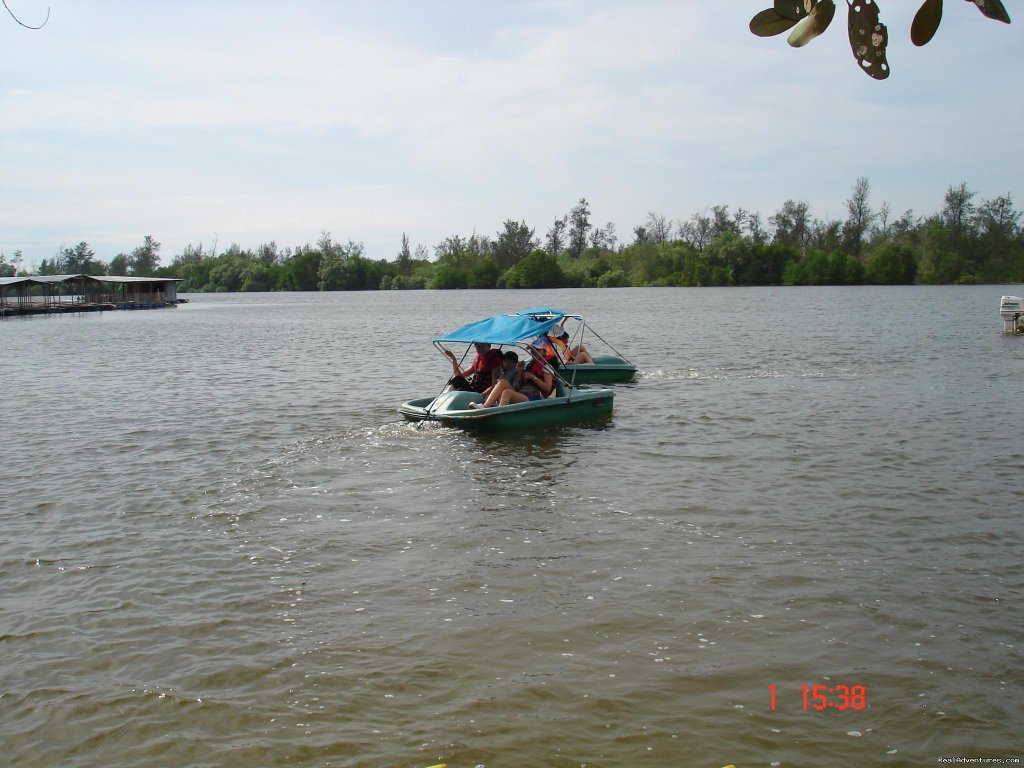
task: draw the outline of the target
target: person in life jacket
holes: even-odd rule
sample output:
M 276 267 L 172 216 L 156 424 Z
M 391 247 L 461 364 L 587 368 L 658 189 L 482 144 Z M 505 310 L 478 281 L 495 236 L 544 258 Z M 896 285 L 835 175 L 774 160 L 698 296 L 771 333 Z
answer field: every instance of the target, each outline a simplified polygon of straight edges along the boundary
M 562 325 L 557 325 L 549 330 L 548 337 L 561 360 L 565 363 L 589 364 L 595 362 L 588 350 L 581 344 L 569 349 L 569 334 Z
M 499 376 L 502 368 L 502 355 L 499 349 L 493 349 L 489 343 L 474 342 L 476 355 L 472 363 L 464 369 L 460 369 L 455 355 L 449 349 L 443 352 L 452 365 L 453 375 L 449 380 L 446 391 L 456 390 L 482 392 L 493 384 L 495 370 L 499 371 Z
M 560 364 L 564 364 L 574 362 L 574 357 L 568 345 L 568 335 L 564 330 L 559 327 L 550 330 L 548 337 L 552 348 Z M 557 334 L 561 330 L 561 335 Z
M 552 338 L 547 335 L 550 331 L 537 337 L 531 344 L 531 353 L 553 366 L 561 365 L 565 360 L 559 357 L 559 353 L 556 349 Z
M 515 351 L 509 350 L 502 355 L 502 369 L 500 375 L 495 371 L 494 380 L 496 382 L 505 377 L 515 388 L 519 387 L 522 370 L 522 366 L 518 366 L 519 358 Z M 493 388 L 493 384 L 481 393 L 486 398 L 490 393 Z
M 549 396 L 554 388 L 554 380 L 552 372 L 543 362 L 543 352 L 531 350 L 535 358 L 527 365 L 521 364 L 518 387 L 506 376 L 497 381 L 483 403 L 470 403 L 473 408 L 484 408 L 543 399 Z

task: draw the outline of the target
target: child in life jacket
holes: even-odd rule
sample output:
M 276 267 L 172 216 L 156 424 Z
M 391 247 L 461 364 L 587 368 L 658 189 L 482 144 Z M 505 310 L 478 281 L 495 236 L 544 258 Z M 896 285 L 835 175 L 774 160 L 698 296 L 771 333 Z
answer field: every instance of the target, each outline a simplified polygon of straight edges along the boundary
M 508 375 L 504 376 L 495 383 L 483 403 L 470 403 L 471 407 L 482 408 L 539 400 L 549 396 L 555 387 L 552 371 L 544 364 L 541 351 L 533 351 L 535 359 L 527 365 L 521 362 L 516 363 L 519 379 L 518 386 L 514 386 Z

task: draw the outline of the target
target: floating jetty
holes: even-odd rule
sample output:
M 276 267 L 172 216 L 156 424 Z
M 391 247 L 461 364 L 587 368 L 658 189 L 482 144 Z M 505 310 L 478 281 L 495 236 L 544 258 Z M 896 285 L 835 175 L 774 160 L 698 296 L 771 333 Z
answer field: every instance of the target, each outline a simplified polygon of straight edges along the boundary
M 97 276 L 79 274 L 75 275 L 37 275 L 13 277 L 0 277 L 0 317 L 63 313 L 72 313 L 127 309 L 151 309 L 173 307 L 188 300 L 177 298 L 177 284 L 181 279 L 127 276 Z

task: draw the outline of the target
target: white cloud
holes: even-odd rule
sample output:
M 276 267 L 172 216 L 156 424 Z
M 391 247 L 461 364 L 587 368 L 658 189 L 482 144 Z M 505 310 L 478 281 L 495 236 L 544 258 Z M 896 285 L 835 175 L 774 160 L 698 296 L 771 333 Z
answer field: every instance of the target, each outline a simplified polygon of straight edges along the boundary
M 713 203 L 771 212 L 789 198 L 808 200 L 816 215 L 837 218 L 857 176 L 871 179 L 874 203 L 934 212 L 946 187 L 964 180 L 987 196 L 1021 191 L 1021 161 L 1011 141 L 1023 115 L 1015 91 L 1024 67 L 1019 24 L 1006 27 L 985 19 L 969 6 L 950 8 L 931 46 L 914 50 L 906 39 L 913 9 L 886 3 L 893 76 L 880 84 L 859 73 L 847 45 L 842 7 L 828 32 L 805 49 L 790 49 L 782 38 L 753 38 L 745 26 L 757 8 L 706 2 L 434 2 L 167 3 L 83 2 L 54 9 L 49 26 L 38 32 L 7 29 L 0 64 L 10 76 L 0 99 L 0 253 L 23 247 L 29 259 L 49 258 L 61 240 L 87 239 L 98 252 L 133 248 L 148 233 L 165 243 L 165 259 L 187 243 L 210 239 L 212 232 L 248 247 L 270 239 L 289 245 L 315 240 L 320 230 L 367 242 L 371 257 L 392 258 L 403 230 L 429 246 L 452 233 L 495 232 L 506 218 L 525 220 L 541 234 L 581 196 L 590 200 L 595 221 L 614 221 L 623 238 L 652 211 L 683 219 Z

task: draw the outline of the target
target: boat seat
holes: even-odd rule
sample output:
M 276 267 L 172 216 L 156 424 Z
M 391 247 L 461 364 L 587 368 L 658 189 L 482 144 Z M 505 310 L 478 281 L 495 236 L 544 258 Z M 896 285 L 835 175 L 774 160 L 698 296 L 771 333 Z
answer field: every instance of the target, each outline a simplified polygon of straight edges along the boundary
M 442 394 L 438 399 L 443 401 L 443 410 L 468 410 L 472 402 L 482 402 L 482 396 L 478 393 L 470 391 L 453 391 Z

